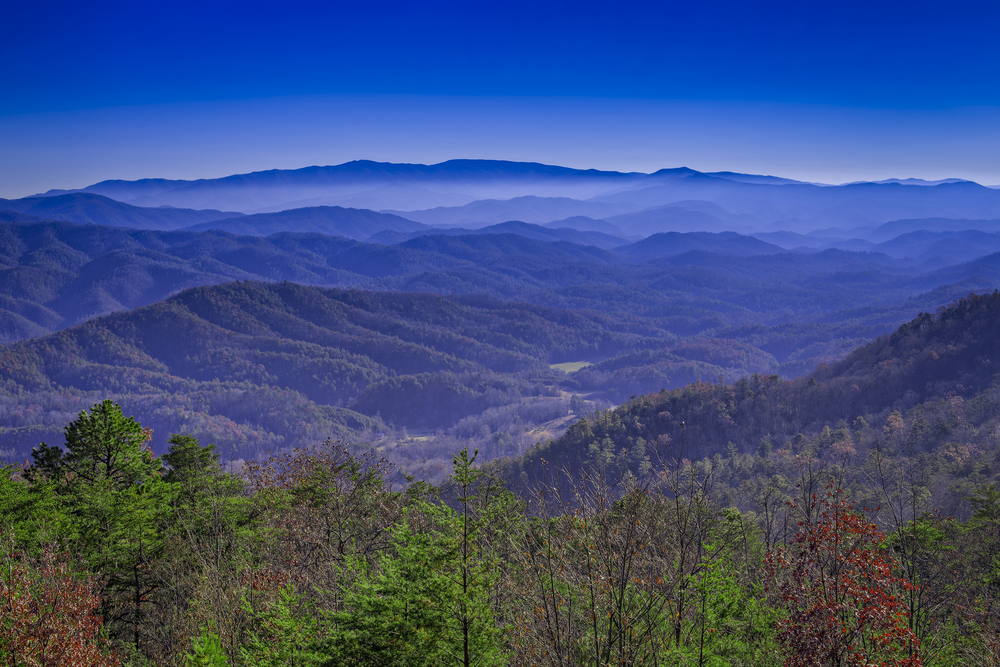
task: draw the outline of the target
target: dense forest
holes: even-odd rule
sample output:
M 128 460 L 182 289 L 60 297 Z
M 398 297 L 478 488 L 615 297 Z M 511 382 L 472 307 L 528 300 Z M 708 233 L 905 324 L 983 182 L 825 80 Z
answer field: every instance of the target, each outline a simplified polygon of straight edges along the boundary
M 860 484 L 871 479 L 873 458 L 900 462 L 927 507 L 939 507 L 960 515 L 970 510 L 965 500 L 976 485 L 997 481 L 1000 470 L 1000 347 L 995 333 L 1000 329 L 1000 292 L 965 297 L 934 314 L 922 313 L 890 335 L 882 336 L 838 362 L 822 366 L 807 376 L 787 381 L 774 374 L 755 374 L 730 384 L 695 382 L 677 390 L 653 392 L 636 398 L 612 410 L 598 412 L 572 425 L 563 437 L 540 444 L 523 457 L 497 463 L 499 476 L 515 481 L 530 478 L 546 466 L 561 468 L 596 466 L 617 480 L 646 468 L 658 449 L 691 461 L 699 460 L 718 479 L 735 474 L 729 486 L 737 490 L 744 482 L 770 478 L 795 479 L 789 472 L 805 457 L 841 467 L 845 476 Z
M 502 436 L 513 422 L 533 424 L 594 408 L 578 395 L 592 392 L 551 365 L 585 358 L 624 358 L 617 372 L 647 364 L 647 358 L 620 356 L 640 349 L 656 353 L 661 362 L 655 379 L 682 384 L 700 377 L 738 376 L 774 363 L 773 358 L 750 347 L 713 339 L 666 349 L 663 342 L 679 340 L 646 318 L 619 319 L 606 315 L 498 301 L 487 297 L 461 297 L 324 289 L 287 283 L 269 284 L 245 282 L 189 290 L 156 305 L 97 319 L 49 336 L 1 347 L 4 458 L 23 461 L 40 439 L 58 442 L 65 421 L 101 397 L 112 397 L 160 434 L 184 431 L 217 444 L 228 458 L 250 460 L 269 450 L 314 443 L 330 433 L 372 442 L 384 437 L 390 424 L 398 428 L 481 433 L 484 425 L 496 449 L 489 457 L 521 452 Z M 162 452 L 166 442 L 158 436 L 155 448 Z
M 1000 489 L 986 482 L 972 486 L 963 518 L 936 511 L 905 458 L 875 449 L 865 463 L 871 477 L 863 482 L 806 445 L 792 464 L 736 451 L 693 462 L 664 442 L 623 474 L 609 464 L 632 463 L 629 452 L 615 461 L 549 468 L 513 490 L 463 449 L 453 459 L 451 474 L 438 489 L 423 482 L 394 487 L 389 463 L 372 456 L 354 456 L 338 442 L 289 452 L 226 473 L 214 448 L 186 435 L 173 435 L 167 452 L 158 459 L 147 447 L 152 433 L 105 400 L 66 425 L 66 448 L 39 446 L 28 466 L 3 468 L 0 475 L 3 571 L 0 575 L 0 660 L 9 665 L 558 665 L 995 665 L 1000 656 L 997 555 L 1000 551 Z

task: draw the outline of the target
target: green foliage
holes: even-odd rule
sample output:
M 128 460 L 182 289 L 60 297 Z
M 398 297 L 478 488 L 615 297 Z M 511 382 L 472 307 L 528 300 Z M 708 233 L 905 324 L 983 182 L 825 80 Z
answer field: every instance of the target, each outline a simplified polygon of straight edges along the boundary
M 683 655 L 691 664 L 760 666 L 775 665 L 779 662 L 775 630 L 782 611 L 765 604 L 763 587 L 752 580 L 740 582 L 735 558 L 731 553 L 722 558 L 705 560 L 698 575 L 692 578 L 691 586 L 698 594 L 698 618 L 689 643 L 675 651 L 675 659 Z M 716 551 L 713 545 L 705 545 L 705 551 L 710 554 Z
M 485 666 L 501 664 L 503 655 L 501 647 L 502 629 L 497 623 L 490 602 L 490 592 L 497 582 L 497 568 L 483 554 L 478 538 L 488 521 L 498 518 L 490 511 L 473 517 L 471 489 L 481 474 L 471 467 L 474 461 L 464 449 L 454 460 L 454 481 L 460 491 L 458 500 L 462 507 L 460 514 L 446 506 L 416 500 L 393 532 L 393 551 L 379 557 L 373 567 L 358 558 L 347 562 L 352 585 L 344 596 L 345 610 L 332 615 L 332 631 L 325 645 L 330 665 L 440 665 Z
M 222 646 L 220 637 L 207 625 L 203 630 L 201 635 L 193 637 L 191 643 L 191 652 L 185 656 L 184 667 L 228 667 L 230 663 Z
M 106 482 L 116 489 L 123 489 L 147 480 L 160 468 L 160 462 L 145 445 L 150 439 L 150 433 L 146 431 L 131 417 L 125 418 L 119 405 L 110 400 L 105 400 L 93 406 L 90 414 L 83 410 L 77 419 L 65 428 L 66 450 L 43 443 L 31 453 L 35 464 L 27 471 L 29 479 L 40 477 L 51 480 L 65 481 L 70 484 L 98 484 Z
M 292 586 L 288 585 L 279 589 L 277 600 L 265 612 L 257 612 L 245 597 L 242 605 L 247 614 L 253 614 L 261 630 L 249 632 L 240 650 L 242 661 L 250 667 L 303 667 L 320 664 L 325 657 L 315 649 L 320 642 L 318 634 L 319 624 L 314 607 L 300 598 Z
M 166 454 L 162 458 L 169 468 L 163 478 L 166 483 L 182 483 L 196 481 L 207 475 L 220 472 L 219 457 L 213 444 L 202 446 L 197 439 L 189 435 L 179 435 L 175 434 L 167 441 L 171 446 Z
M 394 554 L 384 554 L 371 569 L 362 560 L 354 559 L 348 563 L 351 584 L 344 596 L 344 611 L 331 615 L 333 627 L 323 649 L 330 656 L 325 665 L 358 665 L 411 667 L 453 664 L 460 637 L 450 612 L 457 593 L 454 579 L 445 575 L 455 554 L 454 540 L 435 531 L 414 530 L 412 518 L 408 515 L 393 532 Z

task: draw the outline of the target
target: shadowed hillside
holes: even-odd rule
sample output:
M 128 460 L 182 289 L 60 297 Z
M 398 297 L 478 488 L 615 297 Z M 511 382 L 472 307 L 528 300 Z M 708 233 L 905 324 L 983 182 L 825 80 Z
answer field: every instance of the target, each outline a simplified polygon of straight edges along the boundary
M 80 192 L 46 197 L 32 197 L 15 200 L 0 199 L 0 210 L 8 210 L 45 218 L 79 223 L 143 229 L 171 230 L 211 221 L 232 218 L 243 214 L 214 210 L 197 210 L 168 207 L 153 208 L 134 206 L 97 194 Z
M 332 206 L 320 206 L 295 209 L 273 213 L 265 213 L 243 216 L 238 218 L 210 221 L 190 226 L 186 231 L 199 231 L 218 230 L 240 235 L 267 236 L 284 232 L 323 234 L 341 236 L 358 240 L 364 240 L 379 232 L 388 231 L 406 233 L 427 229 L 426 225 L 394 215 L 367 210 Z
M 315 443 L 329 436 L 385 431 L 382 418 L 400 427 L 447 428 L 464 417 L 532 397 L 559 395 L 553 385 L 562 375 L 549 370 L 550 364 L 582 358 L 611 356 L 625 350 L 660 347 L 664 342 L 642 335 L 649 327 L 641 321 L 621 323 L 613 318 L 474 297 L 453 300 L 431 295 L 330 290 L 284 283 L 270 285 L 246 282 L 188 290 L 164 302 L 126 313 L 103 317 L 49 336 L 0 348 L 0 384 L 4 392 L 0 434 L 6 458 L 20 458 L 42 439 L 56 440 L 66 414 L 78 412 L 97 396 L 114 397 L 160 434 L 159 447 L 169 433 L 185 430 L 215 442 L 234 457 L 252 458 L 266 449 Z

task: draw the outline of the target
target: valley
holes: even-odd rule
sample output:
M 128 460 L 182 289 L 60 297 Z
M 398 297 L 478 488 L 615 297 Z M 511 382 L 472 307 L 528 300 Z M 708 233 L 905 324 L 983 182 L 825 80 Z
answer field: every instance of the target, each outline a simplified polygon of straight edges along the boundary
M 674 169 L 648 174 L 582 171 L 522 163 L 455 161 L 429 167 L 364 163 L 200 182 L 118 182 L 0 203 L 0 341 L 0 458 L 22 462 L 40 441 L 59 442 L 66 419 L 103 397 L 117 401 L 154 431 L 153 451 L 162 450 L 170 433 L 184 432 L 215 444 L 236 465 L 333 436 L 387 456 L 409 475 L 440 482 L 453 452 L 465 445 L 481 451 L 480 461 L 523 455 L 541 442 L 558 440 L 576 419 L 599 410 L 698 382 L 731 384 L 751 375 L 793 380 L 830 365 L 923 312 L 934 312 L 959 298 L 1000 287 L 1000 247 L 994 239 L 1000 214 L 1000 193 L 964 182 L 923 185 L 892 183 L 821 187 L 780 178 Z M 379 193 L 396 202 L 417 192 L 423 204 L 444 192 L 438 206 L 415 211 L 358 209 L 341 206 Z M 281 196 L 310 206 L 256 213 L 278 207 Z M 928 215 L 943 212 L 953 217 L 894 218 L 921 209 Z M 840 207 L 837 220 L 823 217 L 828 206 Z M 172 208 L 196 203 L 212 209 Z M 469 201 L 455 207 L 456 192 Z

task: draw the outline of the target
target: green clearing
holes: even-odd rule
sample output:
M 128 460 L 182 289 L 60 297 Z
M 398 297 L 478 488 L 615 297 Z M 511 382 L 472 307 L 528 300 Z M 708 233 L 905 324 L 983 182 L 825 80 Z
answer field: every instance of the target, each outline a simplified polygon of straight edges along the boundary
M 592 365 L 591 362 L 583 361 L 579 361 L 575 362 L 568 362 L 550 365 L 550 368 L 568 373 L 574 372 L 588 366 Z

